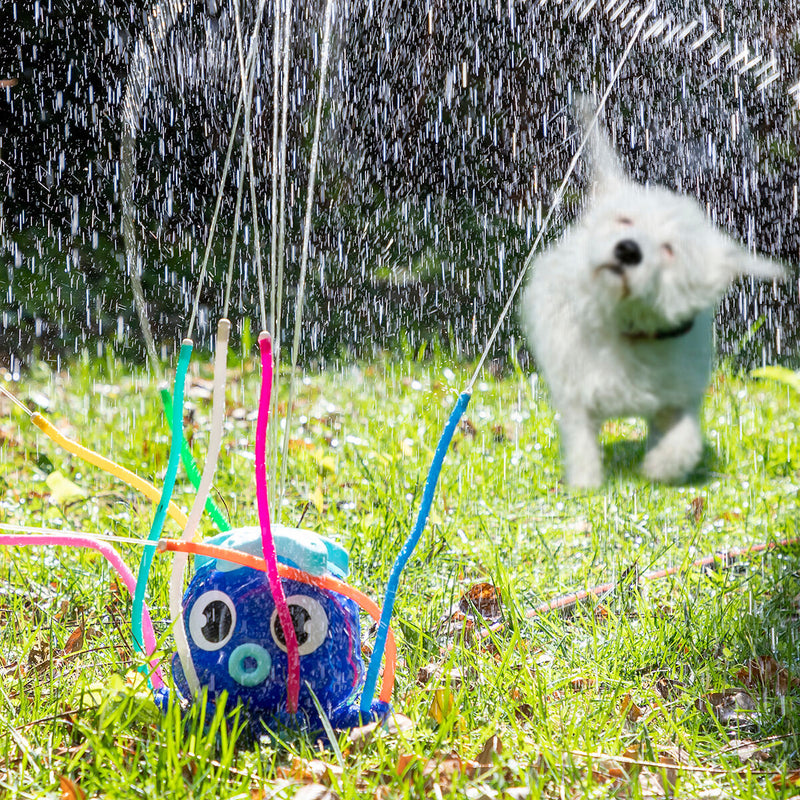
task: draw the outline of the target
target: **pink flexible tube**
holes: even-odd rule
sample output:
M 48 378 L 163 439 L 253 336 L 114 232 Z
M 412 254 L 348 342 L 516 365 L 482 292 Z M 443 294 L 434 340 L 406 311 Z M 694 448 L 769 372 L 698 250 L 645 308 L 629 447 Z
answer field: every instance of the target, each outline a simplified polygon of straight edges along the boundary
M 262 331 L 258 337 L 261 359 L 262 375 L 255 443 L 255 471 L 258 513 L 262 536 L 262 544 L 267 576 L 284 636 L 287 652 L 287 708 L 290 713 L 297 712 L 300 684 L 299 673 L 300 669 L 298 644 L 293 622 L 279 576 L 276 552 L 271 529 L 266 470 L 266 440 L 273 372 L 271 340 L 268 333 Z
M 136 580 L 130 570 L 117 552 L 111 545 L 88 536 L 38 534 L 36 535 L 0 535 L 0 545 L 13 546 L 59 546 L 82 547 L 94 549 L 101 553 L 117 572 L 133 597 L 135 589 Z M 145 605 L 144 612 L 144 625 L 143 629 L 145 644 L 148 654 L 153 653 L 156 647 L 156 640 L 149 611 Z M 151 678 L 153 688 L 162 688 L 164 683 L 158 662 L 154 661 L 150 663 L 153 670 Z

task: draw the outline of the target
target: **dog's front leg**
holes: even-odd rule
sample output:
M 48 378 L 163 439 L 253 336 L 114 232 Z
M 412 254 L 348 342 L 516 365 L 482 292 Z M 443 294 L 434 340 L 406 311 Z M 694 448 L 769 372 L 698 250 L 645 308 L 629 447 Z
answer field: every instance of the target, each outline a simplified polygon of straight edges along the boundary
M 602 484 L 602 461 L 598 438 L 599 426 L 587 411 L 580 407 L 561 411 L 560 428 L 566 483 L 576 488 L 595 488 Z
M 685 480 L 698 464 L 702 456 L 703 442 L 699 419 L 699 411 L 693 409 L 667 409 L 658 413 L 650 423 L 650 431 L 651 445 L 643 463 L 643 473 L 651 480 L 666 482 L 679 482 Z

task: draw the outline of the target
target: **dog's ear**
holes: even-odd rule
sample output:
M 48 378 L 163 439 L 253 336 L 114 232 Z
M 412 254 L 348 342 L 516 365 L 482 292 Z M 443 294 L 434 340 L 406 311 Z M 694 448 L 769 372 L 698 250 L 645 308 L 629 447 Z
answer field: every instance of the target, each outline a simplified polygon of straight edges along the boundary
M 697 253 L 698 259 L 693 260 L 697 268 L 688 278 L 686 299 L 699 310 L 716 304 L 736 279 L 747 275 L 764 280 L 780 280 L 787 276 L 783 267 L 777 262 L 753 253 L 720 231 L 714 229 L 706 239 L 707 246 Z
M 787 274 L 783 265 L 776 261 L 764 257 L 750 251 L 727 237 L 723 237 L 723 253 L 722 262 L 730 275 L 732 279 L 747 275 L 766 280 L 781 280 L 786 278 Z
M 622 185 L 629 182 L 625 171 L 602 126 L 601 115 L 595 120 L 597 105 L 588 95 L 577 95 L 574 101 L 576 117 L 580 125 L 582 138 L 588 133 L 586 148 L 592 174 L 592 180 L 598 193 L 609 193 L 618 191 Z

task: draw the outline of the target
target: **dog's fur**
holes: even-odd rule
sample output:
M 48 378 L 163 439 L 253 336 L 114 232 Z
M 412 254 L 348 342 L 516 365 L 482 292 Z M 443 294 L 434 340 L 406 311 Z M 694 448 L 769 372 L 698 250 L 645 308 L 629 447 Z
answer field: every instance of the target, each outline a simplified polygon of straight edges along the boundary
M 647 419 L 650 437 L 642 472 L 653 481 L 683 481 L 701 461 L 703 442 L 698 414 L 712 368 L 712 330 L 715 306 L 735 278 L 745 274 L 771 280 L 782 276 L 779 264 L 755 256 L 713 227 L 696 201 L 659 187 L 638 185 L 625 175 L 611 147 L 597 131 L 589 139 L 595 193 L 585 214 L 558 243 L 536 259 L 521 304 L 522 322 L 560 418 L 561 442 L 567 483 L 576 487 L 595 487 L 602 482 L 602 460 L 597 438 L 602 422 L 613 417 L 635 416 Z

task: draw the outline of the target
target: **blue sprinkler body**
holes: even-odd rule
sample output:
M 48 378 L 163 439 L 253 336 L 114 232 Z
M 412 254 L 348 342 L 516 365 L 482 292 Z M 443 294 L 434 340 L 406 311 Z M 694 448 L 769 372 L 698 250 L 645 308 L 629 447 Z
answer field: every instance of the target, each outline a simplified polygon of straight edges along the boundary
M 237 564 L 198 555 L 194 575 L 183 598 L 183 623 L 194 667 L 201 687 L 207 689 L 209 700 L 214 701 L 225 691 L 231 704 L 241 703 L 248 714 L 254 734 L 277 725 L 320 731 L 323 727 L 314 695 L 334 729 L 347 729 L 387 715 L 391 707 L 382 701 L 373 701 L 367 720 L 359 708 L 359 695 L 364 683 L 365 669 L 361 654 L 361 630 L 358 604 L 331 590 L 288 579 L 282 581 L 298 641 L 300 657 L 300 689 L 297 715 L 290 715 L 286 709 L 287 656 L 285 642 L 266 574 Z M 329 575 L 341 579 L 348 573 L 348 554 L 341 546 L 312 532 L 273 525 L 273 534 L 279 561 L 314 576 Z M 257 526 L 232 530 L 208 539 L 209 543 L 263 557 L 260 530 Z M 177 652 L 172 658 L 172 672 L 178 691 L 185 697 L 192 696 Z

